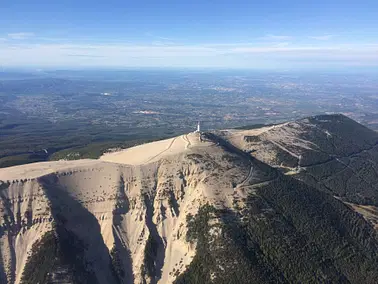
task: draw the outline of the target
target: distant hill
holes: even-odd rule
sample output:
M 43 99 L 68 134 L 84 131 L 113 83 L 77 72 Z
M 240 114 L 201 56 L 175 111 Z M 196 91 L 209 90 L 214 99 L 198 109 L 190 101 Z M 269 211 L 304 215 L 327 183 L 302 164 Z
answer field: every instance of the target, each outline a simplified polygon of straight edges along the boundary
M 378 191 L 376 190 L 378 181 L 377 163 L 378 133 L 342 115 L 322 115 L 291 122 L 276 126 L 256 135 L 252 132 L 238 133 L 238 139 L 227 137 L 244 150 L 253 152 L 254 157 L 310 185 L 350 202 L 367 205 L 378 206 Z
M 106 153 L 99 159 L 45 162 L 0 169 L 0 283 L 378 283 L 378 238 L 376 225 L 378 200 L 378 162 L 377 133 L 342 115 L 325 115 L 307 118 L 296 121 L 250 129 L 234 129 L 201 134 L 193 133 L 142 145 L 116 152 Z

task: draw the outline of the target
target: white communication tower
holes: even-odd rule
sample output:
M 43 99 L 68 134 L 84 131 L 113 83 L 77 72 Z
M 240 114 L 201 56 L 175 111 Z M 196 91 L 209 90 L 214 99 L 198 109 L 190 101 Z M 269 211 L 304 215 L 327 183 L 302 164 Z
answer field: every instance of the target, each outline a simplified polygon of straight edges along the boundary
M 198 120 L 197 128 L 195 132 L 198 133 L 201 131 L 200 128 L 200 123 Z

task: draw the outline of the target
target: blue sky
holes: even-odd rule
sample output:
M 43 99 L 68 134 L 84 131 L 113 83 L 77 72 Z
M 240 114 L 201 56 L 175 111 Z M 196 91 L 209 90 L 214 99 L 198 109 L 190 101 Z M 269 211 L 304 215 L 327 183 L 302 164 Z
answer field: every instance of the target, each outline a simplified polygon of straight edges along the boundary
M 59 68 L 76 67 L 209 67 L 232 68 L 274 69 L 279 68 L 325 68 L 378 67 L 378 1 L 374 0 L 290 0 L 236 0 L 230 1 L 184 0 L 119 1 L 55 0 L 44 1 L 34 0 L 0 0 L 0 62 L 1 66 L 22 67 L 46 67 Z

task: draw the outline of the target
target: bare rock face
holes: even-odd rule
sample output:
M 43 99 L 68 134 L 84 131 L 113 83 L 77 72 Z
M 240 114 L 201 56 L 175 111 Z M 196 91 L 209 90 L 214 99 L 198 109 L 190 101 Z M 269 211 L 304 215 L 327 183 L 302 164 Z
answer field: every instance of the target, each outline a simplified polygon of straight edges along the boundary
M 144 145 L 120 152 L 107 154 L 99 160 L 62 161 L 41 163 L 0 169 L 0 283 L 259 283 L 374 283 L 378 276 L 378 234 L 372 225 L 374 218 L 361 212 L 374 212 L 375 199 L 378 194 L 375 185 L 378 181 L 374 170 L 378 157 L 376 146 L 378 135 L 343 116 L 323 116 L 252 131 L 226 131 L 222 134 L 196 133 Z M 339 176 L 348 170 L 349 180 L 341 184 Z M 348 131 L 359 138 L 345 138 Z M 367 182 L 359 186 L 353 179 Z M 368 162 L 372 169 L 363 172 Z
M 233 191 L 232 184 L 236 184 L 247 175 L 249 169 L 246 161 L 242 171 L 236 167 L 241 163 L 234 154 L 224 152 L 220 147 L 214 146 L 187 151 L 148 164 L 134 165 L 120 164 L 91 160 L 83 162 L 51 162 L 52 167 L 45 166 L 41 173 L 37 164 L 4 169 L 1 174 L 9 180 L 2 183 L 1 198 L 2 227 L 1 234 L 2 283 L 35 283 L 40 280 L 48 282 L 129 283 L 168 283 L 173 281 L 178 271 L 182 271 L 191 261 L 195 253 L 195 245 L 186 241 L 186 214 L 195 214 L 200 206 L 210 201 L 217 206 L 224 206 Z M 45 247 L 51 246 L 51 257 L 45 260 L 39 251 L 46 255 Z M 18 179 L 14 179 L 18 174 L 23 176 Z M 34 268 L 40 271 L 35 273 Z

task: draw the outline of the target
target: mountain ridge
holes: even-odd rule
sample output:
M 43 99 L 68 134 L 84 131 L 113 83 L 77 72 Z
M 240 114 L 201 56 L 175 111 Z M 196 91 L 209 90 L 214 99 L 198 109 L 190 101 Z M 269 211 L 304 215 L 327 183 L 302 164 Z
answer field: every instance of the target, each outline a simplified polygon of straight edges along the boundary
M 347 187 L 345 196 L 334 195 L 338 187 L 325 188 L 313 185 L 307 175 L 308 163 L 292 163 L 279 152 L 284 150 L 273 143 L 280 137 L 287 140 L 286 145 L 279 139 L 278 144 L 298 156 L 297 152 L 311 160 L 313 148 L 308 146 L 313 135 L 311 125 L 317 125 L 319 119 L 339 123 L 346 129 L 351 125 L 359 137 L 346 143 L 362 147 L 375 142 L 376 136 L 343 116 L 334 115 L 317 117 L 255 130 L 236 130 L 202 134 L 194 133 L 158 142 L 156 148 L 152 143 L 115 153 L 106 154 L 98 160 L 64 161 L 41 163 L 0 169 L 1 226 L 0 231 L 0 279 L 2 283 L 138 283 L 250 283 L 252 278 L 258 283 L 320 283 L 373 283 L 378 277 L 378 239 L 373 220 L 356 212 L 354 206 L 375 206 L 376 190 L 357 191 L 368 198 L 361 198 Z M 328 126 L 321 129 L 326 137 L 337 134 Z M 367 152 L 373 160 L 377 157 L 374 146 Z M 294 133 L 303 142 L 299 146 L 293 142 Z M 333 175 L 339 172 L 331 167 L 326 169 Z M 290 133 L 286 137 L 273 132 Z M 307 123 L 308 128 L 302 129 L 297 127 Z M 38 266 L 39 273 L 33 273 Z

